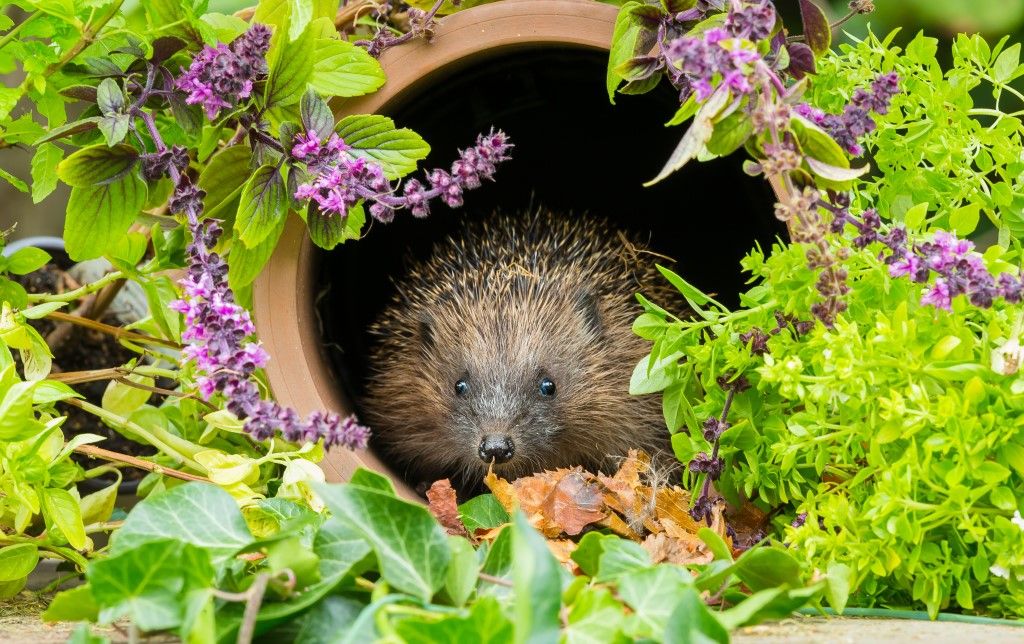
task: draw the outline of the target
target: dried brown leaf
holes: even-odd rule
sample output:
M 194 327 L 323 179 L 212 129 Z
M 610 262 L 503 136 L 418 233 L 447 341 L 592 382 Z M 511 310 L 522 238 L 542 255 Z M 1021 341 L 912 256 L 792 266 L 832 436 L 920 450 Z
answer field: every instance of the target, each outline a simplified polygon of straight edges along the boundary
M 428 508 L 449 535 L 470 537 L 459 515 L 456 492 L 451 485 L 449 479 L 443 479 L 434 482 L 426 493 L 428 501 Z
M 604 519 L 607 514 L 604 508 L 604 501 L 599 487 L 587 479 L 581 469 L 576 469 L 564 475 L 550 492 L 542 508 L 544 515 L 560 528 L 562 532 L 570 536 L 578 535 L 586 526 Z

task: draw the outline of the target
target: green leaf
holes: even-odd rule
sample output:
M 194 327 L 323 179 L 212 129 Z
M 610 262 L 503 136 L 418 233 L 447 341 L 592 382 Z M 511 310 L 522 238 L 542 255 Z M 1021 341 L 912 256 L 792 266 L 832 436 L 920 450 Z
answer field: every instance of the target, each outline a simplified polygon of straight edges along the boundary
M 826 585 L 825 594 L 832 609 L 841 615 L 847 603 L 851 589 L 852 570 L 848 565 L 841 563 L 831 563 L 828 567 L 826 578 Z
M 483 597 L 472 605 L 468 615 L 431 616 L 431 619 L 404 619 L 395 626 L 395 630 L 401 641 L 407 644 L 436 644 L 442 642 L 472 642 L 476 644 L 505 644 L 511 641 L 513 636 L 513 625 L 504 614 L 498 601 L 492 597 Z
M 90 584 L 85 584 L 74 588 L 58 593 L 41 616 L 44 621 L 49 622 L 64 621 L 68 622 L 77 621 L 94 621 L 98 619 L 99 609 L 92 594 Z
M 733 111 L 729 116 L 714 124 L 714 131 L 706 146 L 708 151 L 719 156 L 727 156 L 742 146 L 753 132 L 753 124 L 748 114 L 741 110 Z
M 110 116 L 123 113 L 125 105 L 125 101 L 123 92 L 117 82 L 112 78 L 106 78 L 99 83 L 96 89 L 96 99 L 97 105 L 101 113 L 105 116 Z
M 355 486 L 315 484 L 314 488 L 335 516 L 345 519 L 370 542 L 380 562 L 381 576 L 387 583 L 424 601 L 429 601 L 443 584 L 450 556 L 446 535 L 424 506 L 405 501 L 375 490 Z
M 342 217 L 337 214 L 321 212 L 315 205 L 311 204 L 307 218 L 307 224 L 310 238 L 318 248 L 330 250 L 347 240 L 359 238 L 366 219 L 365 211 L 361 203 L 348 210 L 347 216 Z
M 960 237 L 966 237 L 975 231 L 980 220 L 980 211 L 981 205 L 977 203 L 971 203 L 956 209 L 950 214 L 949 221 L 950 228 Z
M 116 505 L 118 490 L 121 480 L 119 473 L 116 480 L 111 484 L 82 498 L 80 505 L 84 524 L 88 525 L 108 521 L 112 515 Z M 103 437 L 92 435 L 101 440 Z
M 728 632 L 725 628 L 707 608 L 695 589 L 687 588 L 682 591 L 680 600 L 669 617 L 663 640 L 666 644 L 706 644 L 712 642 L 719 644 L 728 644 L 729 640 Z
M 87 576 L 94 598 L 100 609 L 99 621 L 108 622 L 127 616 L 143 631 L 171 629 L 180 625 L 184 617 L 184 598 L 186 591 L 192 588 L 212 585 L 215 573 L 207 551 L 188 543 L 170 539 L 145 542 L 106 558 L 97 560 L 90 565 Z
M 606 88 L 610 102 L 614 104 L 615 91 L 623 79 L 616 71 L 618 67 L 633 57 L 637 48 L 637 43 L 642 30 L 642 25 L 634 16 L 632 12 L 644 4 L 640 2 L 630 1 L 621 6 L 615 22 L 609 54 L 609 58 L 606 77 Z
M 698 531 L 698 536 L 708 547 L 714 555 L 716 560 L 732 561 L 732 555 L 728 546 L 718 534 L 709 528 L 703 527 Z
M 268 56 L 269 75 L 266 86 L 265 104 L 268 109 L 290 105 L 299 102 L 312 76 L 316 41 L 312 25 L 308 25 L 297 38 L 289 42 L 284 31 L 279 29 L 274 33 L 273 40 Z
M 35 386 L 35 382 L 17 382 L 6 391 L 0 404 L 0 441 L 13 442 L 23 440 L 30 437 L 36 432 L 39 425 L 32 413 L 33 390 Z
M 393 120 L 381 115 L 354 115 L 343 118 L 336 127 L 336 132 L 352 149 L 348 151 L 352 156 L 376 162 L 381 166 L 387 178 L 396 179 L 416 169 L 417 162 L 425 158 L 431 149 L 417 133 L 404 128 L 396 129 Z
M 29 543 L 20 543 L 0 548 L 0 582 L 9 582 L 27 577 L 34 569 L 39 560 L 38 545 Z
M 0 168 L 0 177 L 6 181 L 12 186 L 20 192 L 24 193 L 28 193 L 29 191 L 28 185 L 21 179 L 2 168 Z
M 791 120 L 791 125 L 803 152 L 807 156 L 815 159 L 823 164 L 837 168 L 849 168 L 849 161 L 847 155 L 835 140 L 826 132 L 811 122 L 801 117 L 796 117 Z
M 133 173 L 129 173 L 114 182 L 90 187 L 76 187 L 71 190 L 65 222 L 64 237 L 67 252 L 74 261 L 83 261 L 101 256 L 124 235 L 145 203 L 147 192 L 146 184 Z
M 50 254 L 40 248 L 32 247 L 26 247 L 18 250 L 7 258 L 7 270 L 12 273 L 18 275 L 24 275 L 30 273 L 43 267 L 51 258 Z
M 818 58 L 823 55 L 831 48 L 831 25 L 823 10 L 810 0 L 799 0 L 799 4 L 803 27 L 804 40 Z
M 44 515 L 58 527 L 71 546 L 76 549 L 84 549 L 86 542 L 86 535 L 78 500 L 74 497 L 67 490 L 55 488 L 43 488 L 40 493 Z
M 102 407 L 122 417 L 126 417 L 146 403 L 153 393 L 145 389 L 131 386 L 114 380 L 108 382 L 102 397 Z M 147 387 L 152 387 L 156 384 L 152 377 L 130 374 L 124 379 Z
M 38 383 L 34 391 L 32 399 L 32 404 L 37 405 L 46 405 L 61 400 L 74 397 L 83 397 L 63 382 L 46 380 Z
M 483 494 L 475 497 L 459 506 L 459 515 L 468 532 L 473 535 L 478 529 L 491 529 L 509 522 L 512 518 L 493 494 Z
M 836 182 L 849 182 L 862 176 L 870 170 L 870 165 L 866 164 L 858 168 L 853 168 L 831 165 L 818 160 L 813 157 L 809 156 L 804 158 L 813 173 L 819 177 Z
M 623 608 L 607 588 L 584 586 L 576 596 L 566 618 L 566 625 L 561 642 L 568 644 L 619 643 L 624 644 L 633 640 L 627 639 L 622 635 L 621 628 L 625 618 Z
M 692 578 L 689 572 L 678 566 L 665 563 L 652 568 L 625 573 L 618 578 L 618 596 L 635 611 L 626 633 L 634 638 L 656 638 L 665 631 L 669 618 L 678 603 L 684 589 L 692 587 Z
M 451 552 L 450 564 L 449 564 L 444 588 L 446 593 L 455 606 L 464 606 L 476 587 L 479 570 L 479 566 L 474 548 L 465 538 L 449 534 L 448 541 Z
M 349 480 L 349 484 L 378 491 L 393 496 L 398 496 L 394 486 L 389 478 L 381 474 L 365 468 L 359 467 L 352 475 Z
M 382 86 L 386 78 L 378 61 L 368 54 L 365 49 L 345 41 L 332 39 L 316 39 L 313 68 L 310 84 L 320 95 L 348 97 L 358 96 L 374 92 Z
M 585 574 L 592 577 L 598 573 L 599 569 L 600 558 L 604 550 L 604 545 L 605 541 L 616 538 L 615 537 L 597 532 L 587 532 L 570 555 L 571 559 L 576 562 L 580 569 Z
M 683 354 L 678 352 L 658 359 L 652 363 L 650 356 L 646 356 L 637 363 L 630 377 L 629 390 L 630 395 L 644 395 L 662 391 L 674 382 L 674 377 L 670 370 L 674 368 Z
M 57 168 L 63 157 L 63 151 L 57 146 L 51 143 L 42 143 L 37 148 L 31 162 L 32 190 L 32 197 L 33 203 L 39 203 L 55 189 L 58 181 Z
M 271 235 L 284 219 L 287 213 L 287 197 L 281 172 L 274 165 L 263 165 L 256 171 L 242 189 L 234 228 L 240 240 L 250 248 L 254 248 Z
M 268 236 L 255 246 L 251 248 L 242 243 L 233 244 L 230 252 L 228 266 L 228 278 L 230 287 L 235 290 L 243 288 L 252 283 L 259 275 L 273 253 L 286 225 L 287 218 L 282 218 L 275 226 Z
M 701 153 L 714 132 L 714 120 L 726 105 L 730 95 L 724 85 L 713 93 L 699 108 L 694 116 L 693 121 L 675 149 L 657 176 L 643 185 L 647 187 L 658 183 L 682 167 Z
M 141 544 L 162 539 L 173 539 L 191 544 L 209 553 L 212 562 L 218 566 L 250 543 L 252 536 L 234 498 L 222 489 L 212 484 L 191 482 L 148 497 L 136 506 L 111 540 L 111 554 L 117 554 L 137 548 Z
M 112 183 L 124 177 L 138 161 L 138 152 L 128 145 L 118 145 L 111 147 L 98 145 L 81 149 L 59 163 L 57 167 L 57 173 L 60 179 L 72 187 L 89 187 Z
M 334 116 L 326 102 L 311 88 L 303 96 L 300 102 L 300 112 L 302 125 L 305 132 L 314 131 L 320 139 L 327 139 L 334 129 Z
M 787 584 L 792 585 L 798 584 L 801 578 L 801 568 L 799 563 L 790 553 L 774 547 L 757 547 L 747 551 L 737 559 L 735 573 L 751 590 L 756 591 Z
M 238 208 L 236 204 L 243 187 L 253 174 L 250 166 L 251 150 L 246 145 L 236 145 L 223 149 L 213 156 L 199 175 L 198 187 L 206 192 L 203 202 L 204 206 L 204 216 L 225 220 L 224 227 L 233 227 L 233 217 Z
M 104 117 L 98 122 L 99 129 L 103 136 L 107 146 L 113 146 L 123 141 L 128 132 L 131 119 L 129 115 L 125 114 L 118 114 L 110 116 Z
M 341 519 L 332 517 L 323 523 L 314 539 L 313 550 L 319 558 L 321 576 L 324 581 L 339 580 L 353 571 L 372 551 L 370 544 L 356 529 Z
M 601 582 L 614 581 L 624 574 L 650 568 L 651 564 L 650 555 L 638 543 L 619 538 L 605 539 L 602 545 L 603 549 L 599 558 L 599 570 L 594 577 L 595 581 Z
M 927 215 L 929 205 L 926 201 L 915 205 L 908 209 L 904 215 L 904 225 L 910 230 L 919 230 L 923 224 Z
M 513 559 L 515 563 L 512 570 L 515 594 L 514 615 L 514 641 L 518 644 L 525 642 L 549 642 L 558 640 L 560 626 L 559 613 L 561 602 L 561 568 L 550 551 L 543 537 L 531 526 L 523 513 L 517 510 L 511 526 Z
M 1021 45 L 1016 43 L 999 54 L 992 66 L 992 72 L 995 79 L 1001 82 L 1005 82 L 1011 79 L 1020 64 L 1020 59 Z

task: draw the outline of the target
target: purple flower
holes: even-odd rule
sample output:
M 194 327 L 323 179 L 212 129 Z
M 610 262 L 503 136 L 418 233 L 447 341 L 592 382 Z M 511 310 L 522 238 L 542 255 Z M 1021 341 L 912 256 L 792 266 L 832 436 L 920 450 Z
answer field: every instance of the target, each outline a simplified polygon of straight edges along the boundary
M 291 152 L 292 158 L 305 162 L 308 170 L 314 175 L 312 179 L 298 186 L 294 195 L 296 199 L 311 201 L 322 213 L 346 217 L 350 209 L 362 201 L 368 201 L 371 216 L 385 224 L 392 221 L 397 210 L 407 208 L 415 217 L 425 217 L 429 212 L 429 200 L 439 198 L 451 207 L 462 206 L 464 190 L 480 187 L 484 180 L 492 180 L 498 164 L 509 159 L 512 146 L 504 132 L 492 130 L 489 134 L 478 136 L 475 146 L 461 151 L 450 172 L 440 168 L 430 171 L 427 176 L 429 190 L 417 178 L 407 181 L 400 197 L 396 188 L 387 180 L 380 165 L 348 154 L 349 147 L 334 133 L 322 145 L 313 131 L 296 136 Z
M 770 2 L 764 1 L 747 5 L 737 10 L 730 11 L 725 22 L 725 28 L 732 36 L 755 41 L 763 40 L 769 36 L 775 24 L 776 18 L 774 7 Z
M 931 305 L 946 310 L 951 310 L 951 300 L 949 287 L 946 281 L 942 278 L 938 278 L 932 287 L 926 290 L 921 299 L 922 305 Z
M 221 43 L 214 47 L 206 46 L 193 60 L 189 68 L 176 82 L 178 88 L 187 93 L 186 103 L 202 105 L 208 118 L 212 120 L 217 117 L 221 109 L 233 107 L 251 95 L 255 79 L 267 71 L 265 55 L 269 47 L 271 33 L 268 27 L 257 22 L 229 45 Z
M 703 436 L 709 443 L 713 443 L 720 438 L 721 434 L 730 428 L 731 424 L 725 421 L 722 421 L 715 417 L 709 417 L 703 424 Z
M 724 460 L 717 456 L 713 457 L 704 452 L 698 452 L 689 463 L 689 469 L 695 473 L 704 473 L 708 474 L 710 479 L 717 480 L 723 471 L 724 465 Z
M 877 127 L 870 113 L 887 114 L 891 98 L 900 91 L 898 74 L 891 72 L 879 76 L 872 82 L 870 91 L 860 88 L 855 90 L 850 103 L 846 105 L 841 115 L 828 114 L 806 104 L 798 104 L 794 111 L 825 130 L 848 152 L 855 157 L 864 153 L 862 147 L 857 140 Z

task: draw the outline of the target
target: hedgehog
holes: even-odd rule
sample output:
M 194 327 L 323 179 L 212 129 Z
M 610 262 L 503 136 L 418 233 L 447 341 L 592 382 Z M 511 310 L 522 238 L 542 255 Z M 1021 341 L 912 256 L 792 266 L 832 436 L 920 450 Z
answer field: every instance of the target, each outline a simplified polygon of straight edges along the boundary
M 374 446 L 395 469 L 419 487 L 447 477 L 463 493 L 478 491 L 489 468 L 506 480 L 561 467 L 581 466 L 590 471 L 612 471 L 630 449 L 641 449 L 655 457 L 671 454 L 659 396 L 630 396 L 629 383 L 634 366 L 650 351 L 649 343 L 632 333 L 632 323 L 642 311 L 634 295 L 639 292 L 663 305 L 673 306 L 680 296 L 658 272 L 642 244 L 598 218 L 569 216 L 541 210 L 519 215 L 496 214 L 471 222 L 462 233 L 437 244 L 427 260 L 413 265 L 397 284 L 395 296 L 370 329 L 373 342 L 363 413 L 375 432 Z

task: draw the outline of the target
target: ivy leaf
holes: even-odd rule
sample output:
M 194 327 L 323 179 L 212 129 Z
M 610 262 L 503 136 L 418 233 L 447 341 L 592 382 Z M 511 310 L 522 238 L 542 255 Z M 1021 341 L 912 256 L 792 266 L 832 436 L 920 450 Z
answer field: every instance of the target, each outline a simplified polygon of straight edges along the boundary
M 477 644 L 504 644 L 513 640 L 513 625 L 504 614 L 498 601 L 492 597 L 482 597 L 473 603 L 467 616 L 453 615 L 445 617 L 426 619 L 404 619 L 396 625 L 396 632 L 401 640 L 409 644 L 434 644 L 438 642 L 473 642 Z
M 801 570 L 799 562 L 789 553 L 777 548 L 766 547 L 748 549 L 736 562 L 735 573 L 751 590 L 755 591 L 798 583 L 801 577 Z
M 468 532 L 472 534 L 479 529 L 491 529 L 510 522 L 510 515 L 492 493 L 476 496 L 459 506 L 459 515 Z
M 512 569 L 515 596 L 513 628 L 515 642 L 541 642 L 558 640 L 560 625 L 559 614 L 561 603 L 561 568 L 550 551 L 543 537 L 531 526 L 523 513 L 517 510 L 510 527 L 511 531 L 512 559 L 515 563 Z
M 396 129 L 393 120 L 381 115 L 354 115 L 343 118 L 336 127 L 336 133 L 352 148 L 347 152 L 356 158 L 365 158 L 380 165 L 388 179 L 396 179 L 416 169 L 417 162 L 425 158 L 430 150 L 429 145 L 416 133 L 406 128 Z
M 117 145 L 112 147 L 98 145 L 80 149 L 57 165 L 57 174 L 61 180 L 73 187 L 90 187 L 115 182 L 125 176 L 138 161 L 138 151 L 127 145 Z
M 111 554 L 115 555 L 136 549 L 142 544 L 157 540 L 170 539 L 194 545 L 208 554 L 214 565 L 218 566 L 250 543 L 253 539 L 234 498 L 220 487 L 206 483 L 191 482 L 148 497 L 135 507 L 122 526 L 111 538 Z
M 58 593 L 41 616 L 45 622 L 65 621 L 95 621 L 98 617 L 99 610 L 91 591 L 89 584 L 84 584 L 75 588 Z
M 696 591 L 693 587 L 682 590 L 681 598 L 669 617 L 663 640 L 667 644 L 704 644 L 710 642 L 721 644 L 728 644 L 729 640 L 728 632 L 725 628 L 708 609 Z
M 806 43 L 817 57 L 824 55 L 831 47 L 831 27 L 828 19 L 820 7 L 810 0 L 799 0 L 799 4 L 803 27 L 803 34 Z
M 314 488 L 335 516 L 342 518 L 366 538 L 373 548 L 380 564 L 381 576 L 387 583 L 424 601 L 429 601 L 444 583 L 450 555 L 447 537 L 425 507 L 399 499 L 376 490 L 348 485 L 314 484 Z
M 333 39 L 316 39 L 312 76 L 310 82 L 312 88 L 322 95 L 348 97 L 359 96 L 374 92 L 384 84 L 386 77 L 378 61 L 368 54 L 365 49 L 345 41 Z
M 89 187 L 74 187 L 71 191 L 65 220 L 64 237 L 67 252 L 74 261 L 83 261 L 101 256 L 124 235 L 145 203 L 147 192 L 146 184 L 132 172 L 111 183 Z
M 307 25 L 298 38 L 289 41 L 284 30 L 277 29 L 273 36 L 273 41 L 268 56 L 269 75 L 266 86 L 265 104 L 268 109 L 290 105 L 299 102 L 313 73 L 313 58 L 316 44 L 312 25 Z
M 665 630 L 668 620 L 676 606 L 682 592 L 687 588 L 692 587 L 692 577 L 687 570 L 672 564 L 664 563 L 654 567 L 623 574 L 618 581 L 618 596 L 633 610 L 634 614 L 627 629 L 627 634 L 634 638 L 648 638 L 655 639 Z
M 235 231 L 241 241 L 250 248 L 255 248 L 273 232 L 285 218 L 287 211 L 287 198 L 284 182 L 279 169 L 272 165 L 263 165 L 256 171 L 242 189 L 234 226 Z
M 162 630 L 178 627 L 185 617 L 185 598 L 188 591 L 196 587 L 207 587 L 213 584 L 214 572 L 208 551 L 189 543 L 170 539 L 162 539 L 144 543 L 91 563 L 87 575 L 93 597 L 100 608 L 99 621 L 108 622 L 127 616 L 143 631 Z

